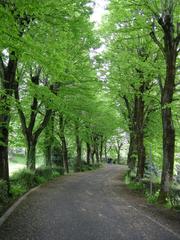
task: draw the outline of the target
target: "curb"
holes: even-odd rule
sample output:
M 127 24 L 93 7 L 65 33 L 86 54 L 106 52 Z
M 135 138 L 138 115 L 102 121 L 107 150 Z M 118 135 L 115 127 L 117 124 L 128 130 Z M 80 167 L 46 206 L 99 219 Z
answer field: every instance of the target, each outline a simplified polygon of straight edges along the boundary
M 20 204 L 20 203 L 28 197 L 31 193 L 35 191 L 39 188 L 40 188 L 41 185 L 38 186 L 32 189 L 26 193 L 21 197 L 7 210 L 0 218 L 0 228 L 1 226 L 8 218 L 13 212 Z

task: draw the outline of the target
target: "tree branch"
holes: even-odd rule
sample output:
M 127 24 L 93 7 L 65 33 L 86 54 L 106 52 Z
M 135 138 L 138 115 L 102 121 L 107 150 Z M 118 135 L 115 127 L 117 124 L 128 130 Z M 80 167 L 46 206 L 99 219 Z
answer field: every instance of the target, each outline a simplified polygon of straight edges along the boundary
M 26 136 L 27 128 L 26 120 L 24 112 L 22 111 L 19 95 L 19 86 L 18 82 L 16 82 L 14 88 L 14 93 L 17 105 L 18 112 L 20 119 L 23 132 L 24 136 Z
M 51 108 L 50 110 L 49 108 L 47 111 L 46 109 L 46 113 L 44 117 L 44 118 L 39 127 L 34 133 L 33 136 L 34 134 L 34 139 L 37 140 L 39 136 L 44 129 L 47 125 L 51 116 L 52 112 Z
M 150 35 L 152 39 L 156 44 L 159 48 L 165 57 L 165 51 L 163 46 L 159 40 L 157 38 L 153 30 L 150 34 Z

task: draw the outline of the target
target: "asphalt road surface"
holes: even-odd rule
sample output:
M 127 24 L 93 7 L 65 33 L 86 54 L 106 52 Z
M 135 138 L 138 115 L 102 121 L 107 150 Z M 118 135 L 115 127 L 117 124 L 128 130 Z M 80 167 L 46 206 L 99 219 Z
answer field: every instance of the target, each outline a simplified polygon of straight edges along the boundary
M 49 183 L 42 186 L 38 189 L 30 194 L 15 210 L 12 214 L 0 228 L 0 239 L 3 240 L 122 240 L 173 240 L 180 239 L 180 236 L 165 223 L 160 221 L 151 215 L 148 215 L 147 211 L 140 210 L 136 205 L 132 197 L 130 201 L 123 197 L 123 191 L 121 195 L 119 183 L 116 178 L 123 173 L 123 167 L 111 166 L 106 166 L 105 168 L 90 172 L 75 174 L 69 176 L 61 177 Z

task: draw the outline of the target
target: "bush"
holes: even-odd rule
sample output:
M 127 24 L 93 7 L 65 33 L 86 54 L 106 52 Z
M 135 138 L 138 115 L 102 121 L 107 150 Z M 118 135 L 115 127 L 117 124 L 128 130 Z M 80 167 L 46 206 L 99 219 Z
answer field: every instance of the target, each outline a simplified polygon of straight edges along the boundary
M 169 199 L 172 206 L 174 208 L 180 209 L 180 186 L 172 186 L 169 193 Z
M 66 170 L 62 167 L 53 167 L 52 171 L 53 169 L 53 175 L 58 173 L 60 175 L 64 175 L 65 171 Z
M 53 173 L 52 168 L 48 167 L 40 167 L 36 169 L 35 172 L 35 176 L 38 177 L 36 176 L 41 177 L 42 177 L 47 180 L 50 180 L 52 177 L 52 171 Z
M 140 182 L 130 182 L 128 185 L 129 189 L 134 190 L 135 190 L 139 191 L 144 190 L 144 185 Z
M 12 185 L 20 185 L 27 190 L 28 190 L 33 187 L 37 185 L 35 178 L 35 176 L 34 172 L 28 169 L 24 169 L 14 173 L 11 179 L 12 183 Z
M 6 203 L 8 200 L 8 189 L 7 182 L 6 181 L 0 180 L 0 202 L 2 203 Z
M 146 191 L 145 193 L 146 199 L 147 197 L 147 202 L 153 204 L 157 203 L 159 194 L 159 191 L 155 192 L 156 193 L 150 194 L 150 193 Z
M 20 184 L 16 183 L 17 184 L 12 184 L 11 187 L 11 193 L 14 198 L 18 197 L 24 194 L 27 190 L 28 189 L 24 186 Z

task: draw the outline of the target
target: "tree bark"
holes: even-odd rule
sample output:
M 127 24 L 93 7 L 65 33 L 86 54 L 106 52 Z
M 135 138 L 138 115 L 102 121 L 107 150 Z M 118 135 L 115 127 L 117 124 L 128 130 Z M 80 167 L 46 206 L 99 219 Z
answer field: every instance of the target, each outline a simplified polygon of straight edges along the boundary
M 120 140 L 117 140 L 117 150 L 116 148 L 117 152 L 117 163 L 120 164 L 121 159 L 121 155 L 120 152 L 121 154 L 121 149 L 123 145 L 123 144 L 118 141 Z
M 52 115 L 44 131 L 45 135 L 44 144 L 44 151 L 45 163 L 46 167 L 52 167 L 52 148 L 54 140 L 54 121 L 55 113 L 52 113 Z
M 17 66 L 17 60 L 15 54 L 15 52 L 11 52 L 9 57 L 9 61 L 7 66 L 5 66 L 2 59 L 0 59 L 1 70 L 1 74 L 2 80 L 1 79 L 2 84 L 1 85 L 3 92 L 0 97 L 0 154 L 0 179 L 7 181 L 8 185 L 8 193 L 9 191 L 9 186 L 10 188 L 9 179 L 9 174 L 8 157 L 8 153 L 9 133 L 10 113 L 11 109 L 10 98 L 12 97 L 14 85 Z
M 129 133 L 130 139 L 128 155 L 127 163 L 130 170 L 131 171 L 133 171 L 135 169 L 137 160 L 137 139 L 136 128 L 137 110 L 137 97 L 135 94 L 133 104 L 133 109 L 132 111 L 128 100 L 124 95 L 125 102 L 128 112 L 129 125 L 129 129 L 130 135 Z
M 32 141 L 30 142 L 28 142 L 27 147 L 27 168 L 33 171 L 35 170 L 36 164 L 36 142 Z
M 130 140 L 129 147 L 128 156 L 127 163 L 130 170 L 131 171 L 133 171 L 135 169 L 137 158 L 137 145 L 136 141 L 135 134 L 134 132 L 130 132 Z
M 162 109 L 161 113 L 162 113 L 163 136 L 163 164 L 161 180 L 161 186 L 159 198 L 159 202 L 165 202 L 167 198 L 169 192 L 170 184 L 173 178 L 174 161 L 175 143 L 175 131 L 174 127 L 173 122 L 172 112 L 170 104 L 172 103 L 173 99 L 174 89 L 175 79 L 175 75 L 176 71 L 175 64 L 176 61 L 175 52 L 171 52 L 167 60 L 166 80 L 165 83 L 162 93 L 161 103 Z
M 103 136 L 101 136 L 100 143 L 100 149 L 99 154 L 100 162 L 103 162 L 103 147 L 104 141 L 103 140 Z
M 68 156 L 68 152 L 66 140 L 64 131 L 65 125 L 64 119 L 62 114 L 60 114 L 59 122 L 60 130 L 60 137 L 62 145 L 62 154 L 63 160 L 65 167 L 67 173 L 69 173 L 69 165 Z
M 91 147 L 89 143 L 87 141 L 86 146 L 86 152 L 87 150 L 86 156 L 86 160 L 88 165 L 90 165 L 91 153 Z
M 82 148 L 81 143 L 82 145 L 81 140 L 79 134 L 79 127 L 77 123 L 76 127 L 75 132 L 76 130 L 75 135 L 76 133 L 76 152 L 77 154 L 76 159 L 76 163 L 75 170 L 76 172 L 80 172 L 81 170 L 82 161 L 81 157 L 82 153 Z
M 137 172 L 136 176 L 138 180 L 142 179 L 144 177 L 145 163 L 146 159 L 146 155 L 144 141 L 144 120 L 145 115 L 144 108 L 144 103 L 142 95 L 143 95 L 145 89 L 143 88 L 145 87 L 143 83 L 140 88 L 140 93 L 142 94 L 138 96 L 137 99 L 137 109 L 136 126 L 136 131 L 137 149 L 138 161 L 137 168 Z

